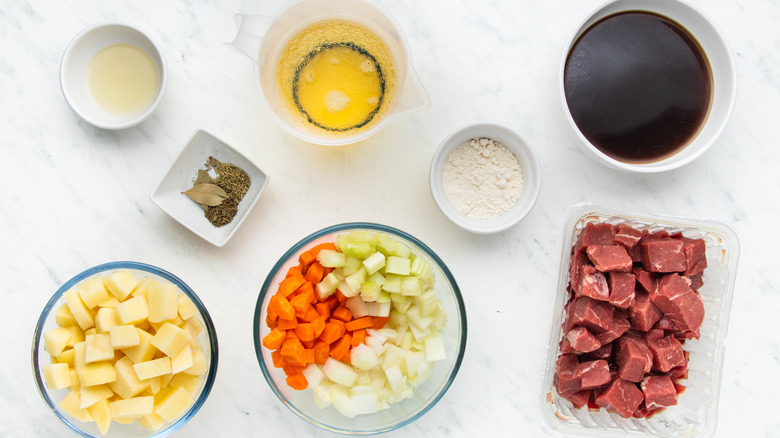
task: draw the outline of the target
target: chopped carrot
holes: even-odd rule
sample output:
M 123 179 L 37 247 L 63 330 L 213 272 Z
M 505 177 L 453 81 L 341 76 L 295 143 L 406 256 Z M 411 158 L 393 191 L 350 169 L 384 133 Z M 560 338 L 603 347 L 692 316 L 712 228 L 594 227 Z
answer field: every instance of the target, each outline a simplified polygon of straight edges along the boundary
M 296 334 L 301 341 L 310 341 L 315 340 L 314 329 L 311 323 L 301 323 L 294 329 Z
M 383 328 L 389 319 L 389 317 L 378 317 L 374 316 L 376 317 L 372 317 L 373 324 L 372 328 L 375 330 L 379 330 L 379 329 Z
M 353 347 L 355 347 L 361 343 L 365 343 L 366 334 L 366 330 L 364 329 L 360 329 L 352 332 L 352 336 L 351 345 Z
M 274 322 L 277 321 L 278 317 L 278 312 L 277 314 L 276 309 L 271 308 L 270 304 L 267 312 L 266 321 L 268 322 L 269 320 Z
M 351 349 L 347 349 L 346 353 L 342 356 L 341 360 L 346 363 L 351 364 Z
M 346 306 L 340 306 L 334 310 L 332 314 L 332 318 L 334 318 L 346 323 L 352 320 L 352 313 Z
M 277 294 L 281 294 L 285 297 L 290 295 L 307 281 L 303 276 L 292 275 L 292 276 L 287 277 L 280 282 Z
M 314 319 L 311 323 L 314 330 L 314 334 L 315 338 L 318 338 L 321 334 L 325 327 L 326 323 L 326 317 L 324 316 L 319 316 L 318 318 Z
M 321 250 L 325 249 L 334 251 L 338 249 L 337 248 L 334 242 L 325 242 L 316 245 L 309 250 L 315 257 L 318 255 Z
M 335 341 L 345 335 L 346 329 L 343 322 L 336 320 L 332 320 L 327 322 L 320 336 L 322 340 L 329 344 Z
M 278 293 L 271 297 L 269 304 L 269 308 L 273 308 L 280 318 L 289 320 L 295 317 L 295 310 L 290 304 L 288 300 L 281 294 Z
M 266 348 L 273 350 L 280 348 L 286 339 L 286 331 L 275 328 L 267 335 L 263 338 L 262 343 Z
M 337 292 L 333 294 L 328 297 L 325 302 L 328 303 L 330 310 L 332 310 L 339 306 L 342 302 L 339 300 L 337 295 L 341 295 L 340 292 L 336 291 Z
M 341 360 L 344 355 L 348 353 L 351 346 L 351 342 L 352 336 L 348 333 L 347 333 L 336 341 L 330 348 L 330 355 L 336 359 Z
M 353 331 L 368 328 L 373 326 L 372 316 L 366 316 L 361 318 L 346 322 L 346 327 L 347 331 Z M 350 314 L 351 317 L 351 311 Z
M 309 305 L 314 302 L 315 298 L 313 287 L 308 282 L 303 286 L 301 286 L 296 294 L 289 302 L 296 311 L 302 311 L 306 310 Z M 308 288 L 305 287 L 308 285 Z
M 312 348 L 314 356 L 314 362 L 320 365 L 324 365 L 326 361 L 329 356 L 329 344 L 326 342 L 321 340 L 317 340 Z
M 306 322 L 311 322 L 316 319 L 320 316 L 314 308 L 313 306 L 308 306 L 308 307 L 304 316 L 303 315 L 303 320 Z
M 296 326 L 297 328 L 298 322 L 296 318 L 292 318 L 291 320 L 279 319 L 278 321 L 277 328 L 281 330 L 288 330 L 295 329 Z
M 333 295 L 337 296 L 336 297 L 336 298 L 340 304 L 344 304 L 346 302 L 347 298 L 346 296 L 341 293 L 341 291 L 337 290 L 336 291 Z
M 331 311 L 329 304 L 326 302 L 319 302 L 315 304 L 314 305 L 315 309 L 319 315 L 325 318 L 326 318 L 330 317 Z
M 300 373 L 303 367 L 300 367 L 292 365 L 288 363 L 287 363 L 282 366 L 282 368 L 283 372 L 288 376 Z
M 298 338 L 289 338 L 283 342 L 281 349 L 281 355 L 290 365 L 297 366 L 306 366 L 304 348 Z
M 303 390 L 307 388 L 308 382 L 306 378 L 302 373 L 298 373 L 287 377 L 286 380 L 287 384 L 293 389 L 298 390 Z
M 295 338 L 293 339 L 298 339 L 296 334 L 295 334 L 294 330 L 287 330 L 286 339 L 290 339 Z
M 305 274 L 312 263 L 316 260 L 316 256 L 309 249 L 300 254 L 298 259 L 301 267 L 302 273 Z
M 276 319 L 270 319 L 268 315 L 266 317 L 266 324 L 268 328 L 273 329 L 277 327 L 278 323 L 278 315 Z
M 301 343 L 304 347 L 306 349 L 312 349 L 316 341 L 316 339 L 311 339 L 313 340 L 305 341 L 302 340 Z
M 318 284 L 322 279 L 324 275 L 324 268 L 319 262 L 315 261 L 309 266 L 305 275 L 305 279 L 310 282 L 314 284 Z
M 304 350 L 306 354 L 306 363 L 309 364 L 314 363 L 314 357 L 315 359 L 313 347 L 311 348 L 307 348 Z
M 277 349 L 271 352 L 273 366 L 277 368 L 281 368 L 287 362 L 282 358 L 281 353 L 281 349 Z
M 291 267 L 286 274 L 286 277 L 294 276 L 298 276 L 302 277 L 304 276 L 302 272 L 301 267 L 298 265 Z

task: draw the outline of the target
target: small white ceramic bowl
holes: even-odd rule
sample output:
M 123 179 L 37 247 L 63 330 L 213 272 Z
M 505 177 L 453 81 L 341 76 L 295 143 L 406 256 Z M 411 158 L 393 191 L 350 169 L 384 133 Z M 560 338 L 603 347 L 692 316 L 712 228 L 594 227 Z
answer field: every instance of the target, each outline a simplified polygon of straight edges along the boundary
M 692 161 L 708 150 L 717 139 L 727 124 L 734 106 L 736 97 L 737 82 L 735 62 L 730 48 L 723 34 L 712 21 L 688 4 L 678 0 L 611 0 L 600 6 L 593 12 L 587 16 L 571 35 L 566 45 L 561 62 L 558 81 L 560 96 L 566 116 L 572 128 L 579 138 L 578 146 L 590 157 L 610 167 L 625 171 L 644 173 L 660 172 L 675 169 Z M 617 160 L 608 156 L 595 147 L 580 131 L 569 110 L 566 99 L 564 87 L 564 77 L 567 57 L 575 42 L 593 24 L 603 18 L 623 11 L 644 11 L 654 13 L 671 19 L 684 27 L 697 40 L 707 57 L 711 67 L 713 92 L 710 110 L 699 133 L 683 148 L 675 154 L 655 162 L 641 163 L 629 163 Z
M 466 127 L 455 132 L 445 138 L 435 153 L 430 167 L 429 180 L 431 193 L 440 210 L 452 221 L 457 225 L 471 232 L 482 234 L 496 233 L 507 229 L 516 224 L 528 214 L 535 204 L 541 189 L 541 166 L 537 155 L 532 146 L 513 130 L 497 124 L 480 123 Z M 524 185 L 520 197 L 515 204 L 506 212 L 496 217 L 485 219 L 471 217 L 461 212 L 450 202 L 445 193 L 442 182 L 442 174 L 446 160 L 456 147 L 472 139 L 489 138 L 507 147 L 516 157 L 521 167 Z
M 206 131 L 198 130 L 190 138 L 179 155 L 158 184 L 151 195 L 152 202 L 194 233 L 216 246 L 221 247 L 227 243 L 254 206 L 268 183 L 269 176 L 240 153 Z M 245 171 L 252 180 L 249 189 L 239 204 L 237 213 L 231 222 L 221 227 L 216 227 L 205 217 L 203 209 L 194 201 L 182 193 L 192 187 L 199 168 L 205 170 L 205 163 L 212 156 L 223 163 L 235 165 Z
M 138 124 L 144 120 L 155 110 L 162 99 L 167 83 L 166 65 L 160 49 L 148 35 L 129 25 L 117 23 L 104 23 L 90 26 L 79 33 L 70 43 L 64 53 L 60 68 L 60 82 L 63 94 L 70 107 L 83 119 L 96 127 L 113 130 L 128 128 Z M 158 74 L 157 90 L 153 99 L 147 107 L 135 113 L 129 114 L 114 114 L 100 107 L 93 99 L 89 91 L 86 79 L 89 63 L 100 50 L 108 46 L 121 43 L 131 44 L 145 51 L 154 63 Z

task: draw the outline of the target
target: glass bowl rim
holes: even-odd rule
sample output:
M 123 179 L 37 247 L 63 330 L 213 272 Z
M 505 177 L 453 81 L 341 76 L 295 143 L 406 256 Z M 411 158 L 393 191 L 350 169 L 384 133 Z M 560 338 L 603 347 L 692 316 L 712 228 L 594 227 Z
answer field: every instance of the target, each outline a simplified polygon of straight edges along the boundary
M 320 428 L 332 432 L 348 435 L 371 435 L 389 432 L 398 429 L 415 421 L 435 406 L 448 390 L 458 373 L 465 353 L 467 334 L 467 321 L 464 301 L 458 285 L 449 269 L 434 251 L 417 238 L 405 232 L 393 227 L 381 224 L 368 222 L 346 222 L 323 228 L 301 239 L 283 254 L 270 270 L 259 292 L 253 319 L 253 341 L 255 348 L 255 353 L 264 377 L 272 391 L 282 403 L 296 415 L 307 422 Z M 260 325 L 265 321 L 261 318 L 263 311 L 263 302 L 270 289 L 272 281 L 291 257 L 315 240 L 329 234 L 348 230 L 369 230 L 377 232 L 384 232 L 404 239 L 415 245 L 434 261 L 450 285 L 457 305 L 461 330 L 458 342 L 459 347 L 455 361 L 447 380 L 441 389 L 427 405 L 408 419 L 396 422 L 386 427 L 366 431 L 342 429 L 321 423 L 310 417 L 293 405 L 281 392 L 270 374 L 262 355 L 262 345 L 260 337 Z
M 160 276 L 174 284 L 194 302 L 204 323 L 208 336 L 211 353 L 209 370 L 206 376 L 204 385 L 197 398 L 193 404 L 183 416 L 163 429 L 150 433 L 149 437 L 161 438 L 169 435 L 183 426 L 199 411 L 209 395 L 215 380 L 218 366 L 218 344 L 216 331 L 211 317 L 202 301 L 185 282 L 173 274 L 161 268 L 146 263 L 130 261 L 115 261 L 97 265 L 87 269 L 75 275 L 66 282 L 53 294 L 44 307 L 37 321 L 33 337 L 32 354 L 33 375 L 38 391 L 46 404 L 66 426 L 81 436 L 91 438 L 101 438 L 85 431 L 66 417 L 52 400 L 42 378 L 41 365 L 38 358 L 41 347 L 44 326 L 55 305 L 60 299 L 64 293 L 86 278 L 114 269 L 133 269 Z

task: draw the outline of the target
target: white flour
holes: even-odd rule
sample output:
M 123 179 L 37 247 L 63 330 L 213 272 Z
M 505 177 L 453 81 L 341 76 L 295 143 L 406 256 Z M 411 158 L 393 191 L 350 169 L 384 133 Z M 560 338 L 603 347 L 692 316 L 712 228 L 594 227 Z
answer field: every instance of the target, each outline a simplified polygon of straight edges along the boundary
M 470 217 L 484 219 L 496 217 L 511 209 L 519 198 L 523 189 L 523 178 L 521 166 L 514 154 L 503 145 L 489 138 L 481 138 L 467 141 L 455 148 L 444 163 L 442 178 L 443 190 L 450 202 L 462 213 Z

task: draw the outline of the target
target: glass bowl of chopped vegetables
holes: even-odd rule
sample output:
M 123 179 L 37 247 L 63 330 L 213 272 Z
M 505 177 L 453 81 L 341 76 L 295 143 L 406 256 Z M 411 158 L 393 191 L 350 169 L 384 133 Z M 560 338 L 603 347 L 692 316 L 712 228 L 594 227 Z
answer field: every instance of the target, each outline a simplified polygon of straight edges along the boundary
M 365 435 L 392 431 L 412 422 L 427 412 L 442 398 L 457 374 L 465 351 L 467 327 L 464 303 L 456 281 L 441 259 L 427 246 L 415 237 L 389 226 L 370 223 L 344 223 L 322 229 L 304 238 L 285 252 L 269 273 L 259 293 L 253 322 L 255 350 L 262 372 L 273 391 L 290 410 L 304 420 L 323 429 L 344 434 Z
M 32 348 L 33 373 L 38 389 L 46 404 L 69 429 L 84 437 L 166 437 L 180 428 L 196 414 L 208 397 L 216 376 L 218 357 L 217 337 L 212 320 L 200 299 L 181 279 L 158 267 L 136 262 L 118 261 L 99 265 L 81 272 L 62 285 L 47 302 L 36 325 Z

